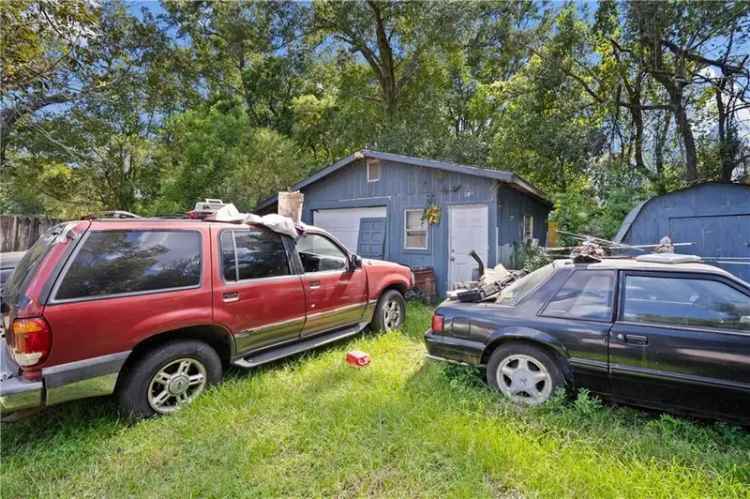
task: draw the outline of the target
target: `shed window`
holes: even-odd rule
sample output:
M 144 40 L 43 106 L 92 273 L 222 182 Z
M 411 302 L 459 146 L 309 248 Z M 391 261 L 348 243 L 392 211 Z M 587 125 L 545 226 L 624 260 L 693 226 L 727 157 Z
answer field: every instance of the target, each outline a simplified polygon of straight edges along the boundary
M 381 166 L 379 160 L 367 160 L 367 182 L 376 182 L 380 180 Z
M 530 215 L 524 215 L 523 220 L 523 241 L 525 242 L 534 239 L 534 217 Z
M 426 220 L 424 220 L 424 210 L 420 209 L 407 209 L 405 212 L 405 228 L 404 249 L 428 249 L 428 228 Z

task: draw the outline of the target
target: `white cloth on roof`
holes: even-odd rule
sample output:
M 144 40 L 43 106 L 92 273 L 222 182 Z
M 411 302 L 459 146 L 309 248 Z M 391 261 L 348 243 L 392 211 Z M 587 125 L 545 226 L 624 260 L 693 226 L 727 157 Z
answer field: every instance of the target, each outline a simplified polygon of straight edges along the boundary
M 277 214 L 272 214 L 261 216 L 249 213 L 242 213 L 231 203 L 224 206 L 205 219 L 211 221 L 252 224 L 262 225 L 275 232 L 286 235 L 294 238 L 298 237 L 299 233 L 295 224 L 291 218 L 282 216 Z

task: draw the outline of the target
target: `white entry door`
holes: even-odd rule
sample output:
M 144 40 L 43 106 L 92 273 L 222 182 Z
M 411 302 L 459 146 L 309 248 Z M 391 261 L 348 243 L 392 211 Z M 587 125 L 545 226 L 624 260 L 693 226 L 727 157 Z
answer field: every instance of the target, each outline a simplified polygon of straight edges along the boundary
M 449 289 L 453 289 L 456 282 L 476 280 L 477 276 L 478 265 L 468 254 L 474 249 L 487 264 L 488 252 L 488 210 L 487 206 L 472 205 L 474 206 L 449 206 L 449 264 L 448 285 Z
M 328 209 L 315 210 L 313 214 L 313 225 L 323 228 L 332 234 L 344 244 L 351 252 L 356 253 L 358 245 L 358 237 L 359 233 L 360 219 L 365 218 L 385 218 L 387 211 L 385 206 L 378 207 L 356 208 Z

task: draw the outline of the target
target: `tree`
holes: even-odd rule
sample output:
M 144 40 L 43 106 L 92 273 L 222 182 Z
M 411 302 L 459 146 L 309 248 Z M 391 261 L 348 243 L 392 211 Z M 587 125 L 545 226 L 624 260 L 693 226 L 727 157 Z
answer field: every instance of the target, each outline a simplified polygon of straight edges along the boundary
M 65 2 L 53 0 L 39 1 L 22 0 L 17 2 L 1 2 L 0 7 L 0 21 L 3 28 L 0 32 L 0 58 L 3 67 L 1 80 L 2 104 L 0 111 L 0 166 L 5 165 L 7 139 L 19 119 L 52 105 L 64 104 L 87 92 L 91 92 L 104 83 L 91 65 L 93 55 L 89 45 L 99 36 L 98 21 L 98 8 L 91 2 Z
M 214 100 L 231 99 L 237 95 L 241 95 L 252 126 L 272 128 L 286 134 L 292 132 L 292 101 L 296 96 L 306 64 L 306 54 L 302 39 L 303 22 L 307 11 L 304 5 L 294 2 L 254 2 L 168 1 L 165 5 L 167 12 L 165 20 L 176 29 L 178 38 L 187 44 L 174 50 L 189 59 L 193 74 L 192 85 L 197 93 Z

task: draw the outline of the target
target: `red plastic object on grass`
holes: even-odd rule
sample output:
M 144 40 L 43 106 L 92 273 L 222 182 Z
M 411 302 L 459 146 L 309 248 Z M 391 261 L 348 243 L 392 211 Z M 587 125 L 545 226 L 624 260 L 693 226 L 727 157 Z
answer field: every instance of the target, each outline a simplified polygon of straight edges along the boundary
M 346 356 L 346 362 L 351 365 L 357 367 L 362 367 L 367 366 L 370 362 L 370 357 L 367 353 L 360 351 L 349 351 Z

